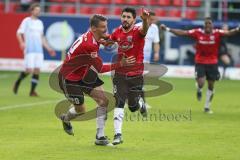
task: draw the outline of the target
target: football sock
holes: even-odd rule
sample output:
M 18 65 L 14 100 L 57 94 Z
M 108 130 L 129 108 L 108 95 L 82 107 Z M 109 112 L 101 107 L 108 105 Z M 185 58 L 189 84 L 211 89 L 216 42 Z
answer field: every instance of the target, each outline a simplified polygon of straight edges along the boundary
M 39 76 L 38 74 L 33 74 L 31 82 L 31 89 L 30 93 L 33 93 L 34 92 L 37 85 L 38 84 Z
M 75 109 L 75 107 L 71 107 L 64 118 L 64 121 L 70 121 L 78 116 L 82 115 L 84 113 L 77 113 Z
M 97 109 L 96 125 L 97 127 L 97 136 L 98 138 L 101 137 L 105 136 L 104 132 L 105 122 L 107 118 L 107 108 L 105 107 L 98 106 Z
M 208 109 L 210 108 L 211 101 L 213 97 L 214 92 L 213 91 L 208 89 L 206 93 L 206 99 L 205 108 L 209 108 Z
M 29 74 L 25 72 L 21 72 L 15 84 L 17 86 L 19 86 L 21 82 L 21 81 Z
M 114 126 L 115 134 L 116 134 L 120 133 L 121 135 L 122 131 L 122 126 L 124 115 L 124 108 L 115 108 L 114 111 Z

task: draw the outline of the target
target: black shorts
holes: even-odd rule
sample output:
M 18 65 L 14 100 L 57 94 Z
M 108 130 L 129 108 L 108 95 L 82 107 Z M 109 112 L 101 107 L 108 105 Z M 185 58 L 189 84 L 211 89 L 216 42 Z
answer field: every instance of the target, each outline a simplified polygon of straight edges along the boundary
M 201 78 L 206 76 L 206 79 L 209 80 L 219 80 L 220 76 L 220 74 L 218 70 L 218 65 L 216 64 L 195 64 L 195 74 L 196 78 Z
M 128 99 L 128 106 L 131 107 L 135 107 L 138 103 L 139 97 L 141 97 L 144 99 L 143 85 L 144 83 L 143 77 L 142 75 L 136 76 L 128 76 L 117 74 L 115 74 L 113 80 L 113 88 L 114 96 L 116 100 L 116 107 L 121 108 L 123 108 L 125 103 L 126 99 Z
M 81 105 L 84 103 L 84 93 L 89 95 L 93 89 L 104 84 L 104 82 L 98 77 L 97 73 L 92 70 L 89 70 L 86 76 L 82 80 L 78 81 L 72 81 L 62 78 L 64 77 L 59 76 L 59 83 L 60 87 L 63 91 L 65 96 L 72 104 Z

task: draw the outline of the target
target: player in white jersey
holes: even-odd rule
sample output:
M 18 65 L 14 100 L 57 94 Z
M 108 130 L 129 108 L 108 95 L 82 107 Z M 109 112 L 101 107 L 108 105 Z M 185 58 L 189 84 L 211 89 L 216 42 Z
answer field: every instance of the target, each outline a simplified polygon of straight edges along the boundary
M 159 42 L 160 42 L 159 34 L 159 30 L 157 25 L 155 24 L 156 18 L 155 13 L 151 11 L 149 12 L 150 16 L 148 20 L 149 27 L 147 33 L 145 37 L 144 52 L 144 63 L 149 63 L 151 62 L 152 50 L 153 52 L 153 60 L 154 62 L 158 62 L 159 60 L 159 56 L 160 46 Z M 145 104 L 147 108 L 151 108 L 151 106 L 149 104 L 145 103 Z M 142 24 L 142 22 L 136 24 L 137 26 L 141 26 Z
M 28 74 L 32 74 L 30 96 L 37 96 L 35 89 L 38 83 L 39 77 L 40 69 L 42 65 L 44 57 L 43 56 L 43 46 L 48 51 L 51 56 L 55 56 L 56 54 L 54 50 L 50 48 L 43 34 L 44 28 L 42 21 L 38 18 L 40 14 L 41 10 L 39 3 L 35 3 L 30 6 L 30 8 L 31 16 L 24 18 L 17 31 L 17 38 L 21 49 L 24 53 L 24 57 L 25 71 L 21 72 L 17 80 L 14 85 L 13 91 L 16 95 L 17 94 L 19 86 L 21 82 Z
M 151 59 L 152 51 L 153 48 L 153 58 L 154 62 L 158 62 L 159 60 L 159 54 L 160 46 L 159 44 L 160 40 L 159 35 L 159 31 L 158 26 L 154 23 L 156 20 L 156 18 L 155 13 L 150 11 L 150 13 L 149 11 L 150 16 L 148 20 L 149 26 L 149 30 L 148 28 L 147 34 L 145 38 L 144 53 L 144 62 L 149 63 L 150 63 Z M 142 22 L 136 24 L 137 26 L 141 26 L 142 24 Z

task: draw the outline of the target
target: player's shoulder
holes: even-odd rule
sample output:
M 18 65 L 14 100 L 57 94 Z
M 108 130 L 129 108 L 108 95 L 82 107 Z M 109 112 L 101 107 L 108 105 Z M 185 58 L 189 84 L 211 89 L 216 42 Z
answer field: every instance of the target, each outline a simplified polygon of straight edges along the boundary
M 220 29 L 213 29 L 213 33 L 224 33 L 224 30 Z
M 190 33 L 204 33 L 203 29 L 201 28 L 197 28 L 193 29 L 187 31 Z
M 31 17 L 26 17 L 21 21 L 24 22 L 25 22 L 25 23 L 31 20 Z

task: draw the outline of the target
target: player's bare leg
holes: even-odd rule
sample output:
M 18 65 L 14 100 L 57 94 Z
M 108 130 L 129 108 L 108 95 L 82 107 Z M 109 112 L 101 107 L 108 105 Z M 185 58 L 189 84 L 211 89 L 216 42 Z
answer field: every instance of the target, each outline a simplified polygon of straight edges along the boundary
M 29 95 L 33 97 L 37 97 L 38 95 L 35 90 L 37 86 L 39 80 L 40 68 L 34 68 L 32 77 L 31 82 L 31 87 L 30 94 Z
M 27 76 L 33 72 L 33 70 L 29 68 L 28 67 L 25 71 L 21 72 L 20 73 L 19 77 L 18 78 L 14 84 L 13 90 L 14 94 L 17 94 L 18 92 L 18 90 L 22 80 L 24 80 Z
M 202 89 L 204 85 L 205 79 L 205 77 L 201 77 L 196 79 L 197 83 L 196 82 L 197 92 L 197 98 L 200 102 L 202 98 Z
M 213 80 L 208 80 L 208 89 L 206 93 L 206 100 L 204 110 L 204 112 L 212 114 L 210 113 L 213 113 L 210 108 L 211 102 L 213 98 L 214 92 L 214 85 L 215 81 Z
M 108 99 L 107 98 L 104 93 L 104 90 L 102 86 L 101 86 L 94 88 L 89 95 L 91 97 L 95 100 L 98 105 L 97 108 L 96 126 L 97 130 L 95 144 L 97 145 L 101 145 L 105 146 L 110 144 L 109 143 L 108 139 L 105 135 L 104 130 L 105 126 L 105 122 L 107 119 L 107 107 L 109 103 Z
M 85 108 L 86 108 L 84 104 L 80 105 L 76 105 L 76 104 L 72 106 L 66 114 L 62 114 L 60 117 L 61 121 L 62 119 L 63 128 L 66 133 L 70 135 L 74 135 L 73 128 L 70 122 L 72 120 L 81 115 L 85 113 Z

